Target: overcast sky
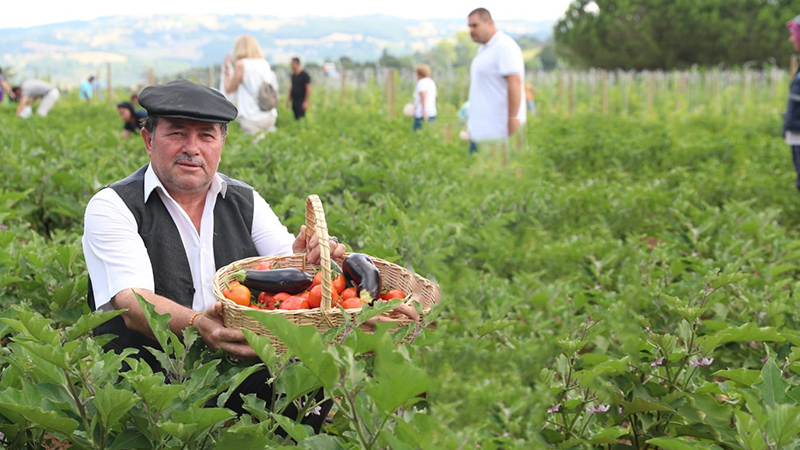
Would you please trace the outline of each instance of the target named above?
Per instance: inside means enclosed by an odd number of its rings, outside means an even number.
[[[337,17],[345,17],[368,14],[381,14],[414,19],[437,18],[464,18],[473,8],[484,7],[491,12],[499,26],[503,20],[517,19],[536,20],[553,20],[562,16],[571,0],[493,0],[486,2],[443,0],[406,0],[394,2],[339,0],[341,1],[323,0],[235,2],[200,0],[118,0],[102,1],[76,0],[44,4],[35,1],[28,4],[24,1],[11,0],[11,14],[0,14],[0,28],[24,27],[75,20],[89,20],[104,16],[188,13],[247,14],[292,17],[309,15]]]

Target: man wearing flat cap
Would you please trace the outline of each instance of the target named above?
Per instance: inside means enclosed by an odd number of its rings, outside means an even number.
[[[139,349],[138,356],[157,368],[158,363],[143,346],[159,347],[135,297],[134,290],[155,306],[157,312],[171,314],[170,329],[180,336],[187,327],[194,326],[205,343],[213,350],[221,349],[236,358],[255,358],[255,353],[240,330],[223,327],[221,303],[216,303],[210,281],[218,268],[245,257],[280,255],[306,251],[304,226],[296,239],[280,222],[265,200],[252,187],[217,172],[229,122],[237,117],[237,109],[218,91],[183,80],[147,87],[139,94],[139,102],[149,113],[141,134],[150,162],[129,176],[106,187],[93,196],[86,207],[83,249],[90,278],[87,302],[93,310],[128,309],[124,314],[98,327],[97,333],[112,333],[118,335],[108,346],[118,352],[125,348]],[[312,237],[309,247],[309,261],[319,261],[318,240]],[[342,259],[345,246],[331,240],[331,258]],[[235,394],[227,406],[235,410],[241,407],[241,399]],[[313,427],[318,432],[325,414]]]

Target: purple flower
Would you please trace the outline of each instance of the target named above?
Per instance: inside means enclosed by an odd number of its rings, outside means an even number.
[[[767,356],[763,358],[762,357],[761,362],[765,364],[765,363],[769,361],[769,356]]]
[[[559,403],[547,409],[547,413],[554,413],[559,411],[560,409],[561,404]]]
[[[586,407],[586,412],[591,413],[602,413],[606,412],[610,409],[610,405],[598,405],[595,407],[591,406],[587,408]]]
[[[691,360],[689,364],[694,367],[703,366],[707,366],[712,364],[714,360],[714,358],[705,358],[700,359],[695,358],[697,359]]]
[[[8,230],[9,228],[9,227],[3,224],[0,224],[0,230]]]
[[[661,357],[651,362],[650,365],[653,367],[662,365],[665,358],[666,357]]]

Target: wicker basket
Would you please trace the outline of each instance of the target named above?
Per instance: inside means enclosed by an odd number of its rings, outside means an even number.
[[[226,327],[235,328],[244,328],[269,338],[279,354],[286,351],[285,345],[271,332],[254,319],[244,314],[244,311],[257,311],[262,314],[278,314],[298,325],[310,325],[316,327],[321,334],[346,322],[341,308],[331,308],[332,299],[331,260],[327,225],[321,202],[317,195],[309,195],[306,204],[306,244],[316,230],[319,237],[320,257],[321,261],[320,265],[308,264],[305,252],[286,256],[262,257],[246,258],[222,267],[217,271],[212,280],[214,297],[224,305],[223,319]],[[323,271],[321,308],[301,310],[255,310],[249,307],[236,304],[222,295],[222,289],[232,273],[240,269],[252,269],[262,262],[271,262],[283,268],[295,268],[310,272]],[[399,289],[408,294],[405,304],[411,304],[414,300],[422,304],[422,318],[438,300],[439,296],[436,286],[428,280],[397,265],[375,257],[371,257],[381,274],[383,286],[392,289]],[[390,312],[383,315],[397,321],[398,328],[409,324],[413,321],[401,313]],[[361,309],[346,309],[346,314],[354,317]],[[370,333],[371,327],[362,325],[361,329]]]

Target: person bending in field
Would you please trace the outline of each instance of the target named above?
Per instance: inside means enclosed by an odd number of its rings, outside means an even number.
[[[783,128],[785,141],[791,148],[793,163],[797,176],[795,183],[796,188],[800,191],[800,71],[797,73],[793,74],[786,113],[785,112]],[[790,33],[789,40],[797,51],[800,51],[800,15],[799,15],[787,23]]]
[[[54,86],[46,82],[39,80],[27,80],[19,86],[13,88],[14,95],[19,101],[16,111],[16,116],[24,118],[30,117],[34,100],[42,99],[37,109],[37,115],[45,117],[60,97],[60,91]]]
[[[215,300],[211,279],[220,267],[248,257],[282,255],[307,251],[309,263],[318,264],[320,260],[319,241],[315,233],[306,247],[304,225],[295,238],[280,221],[267,202],[251,186],[217,172],[230,121],[237,117],[237,108],[220,92],[182,79],[162,85],[145,87],[139,95],[140,104],[149,113],[140,135],[151,161],[126,178],[102,189],[91,198],[86,208],[82,243],[89,276],[88,303],[91,310],[127,309],[125,313],[97,327],[95,334],[113,333],[117,336],[106,348],[118,352],[128,348],[136,349],[138,358],[147,362],[157,371],[162,368],[145,346],[160,348],[133,292],[138,293],[161,314],[171,314],[170,329],[180,337],[187,327],[195,327],[202,340],[212,351],[223,350],[231,361],[249,360],[256,363],[256,353],[246,340],[241,330],[223,327],[222,304]],[[242,394],[254,393],[269,404],[273,394],[268,371],[262,368],[245,380],[224,405],[240,414],[244,413]],[[320,415],[310,414],[302,420],[318,433],[333,402],[322,402]],[[330,239],[331,259],[342,261],[346,250],[345,246]],[[406,314],[415,319],[416,312],[412,309]],[[289,407],[285,415],[298,414]]]
[[[122,137],[126,139],[133,133],[137,132],[141,129],[145,119],[147,118],[147,112],[143,110],[136,110],[131,102],[122,102],[117,104],[118,113],[123,122],[123,126]]]

